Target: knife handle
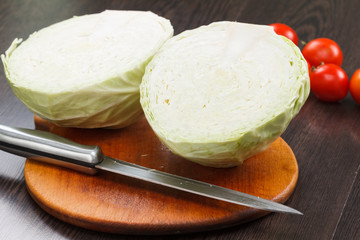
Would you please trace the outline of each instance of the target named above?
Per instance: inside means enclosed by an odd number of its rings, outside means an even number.
[[[5,151],[11,153],[31,159],[40,161],[68,168],[88,174],[94,175],[97,171],[95,165],[99,164],[103,159],[103,154],[99,146],[95,146],[83,145],[69,140],[54,134],[45,131],[35,130],[5,126],[0,124],[0,149]]]

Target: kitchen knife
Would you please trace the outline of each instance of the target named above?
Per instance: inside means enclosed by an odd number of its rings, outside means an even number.
[[[18,128],[0,125],[0,149],[15,154],[31,159],[61,166],[92,175],[96,173],[99,169],[146,181],[164,186],[191,193],[236,204],[268,211],[289,213],[302,215],[302,213],[290,207],[271,201],[244,193],[203,182],[187,178],[148,168],[109,157],[104,155],[99,146],[82,145],[59,136],[45,131]]]

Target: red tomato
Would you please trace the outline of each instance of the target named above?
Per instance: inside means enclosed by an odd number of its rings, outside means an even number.
[[[318,38],[313,40],[306,44],[302,51],[302,53],[305,58],[312,66],[317,67],[321,65],[322,64],[332,63],[341,66],[343,59],[343,54],[338,44],[332,40],[327,38]]]
[[[360,69],[357,69],[353,75],[352,76],[350,82],[350,92],[354,100],[359,104],[360,104]]]
[[[342,99],[347,95],[349,88],[349,82],[348,77],[344,70],[340,67],[334,64],[324,64],[313,71],[310,75],[310,84],[312,92],[317,96],[320,100],[328,102],[334,102],[338,101]]]
[[[269,25],[274,28],[274,31],[279,35],[285,36],[286,37],[292,41],[295,45],[298,45],[298,37],[296,33],[292,28],[285,24],[279,23],[274,23]]]
[[[306,61],[307,63],[309,75],[312,71],[312,67],[308,61]]]

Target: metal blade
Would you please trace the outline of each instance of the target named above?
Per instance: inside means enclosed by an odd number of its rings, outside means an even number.
[[[153,183],[172,188],[191,193],[211,198],[258,209],[275,212],[282,212],[302,215],[302,213],[294,209],[284,205],[268,200],[244,193],[237,191],[217,186],[203,182],[159,171],[140,166],[116,159],[105,156],[103,161],[95,166],[96,168],[107,171],[142,180]]]

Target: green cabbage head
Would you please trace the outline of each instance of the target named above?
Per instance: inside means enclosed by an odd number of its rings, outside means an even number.
[[[202,165],[216,167],[229,167],[239,165],[246,159],[264,150],[283,133],[289,123],[302,107],[309,94],[309,76],[307,64],[298,47],[289,40],[276,34],[272,27],[234,22],[217,22],[209,25],[186,31],[168,40],[148,64],[140,88],[141,102],[146,118],[159,139],[174,153]]]
[[[133,123],[143,114],[140,103],[139,87],[146,66],[156,52],[173,34],[173,29],[169,21],[150,12],[136,11],[124,11],[108,10],[101,13],[75,17],[52,25],[32,34],[27,40],[15,39],[11,46],[1,58],[5,69],[5,74],[14,93],[32,112],[58,125],[68,127],[97,128],[101,127],[112,128],[124,127]]]

